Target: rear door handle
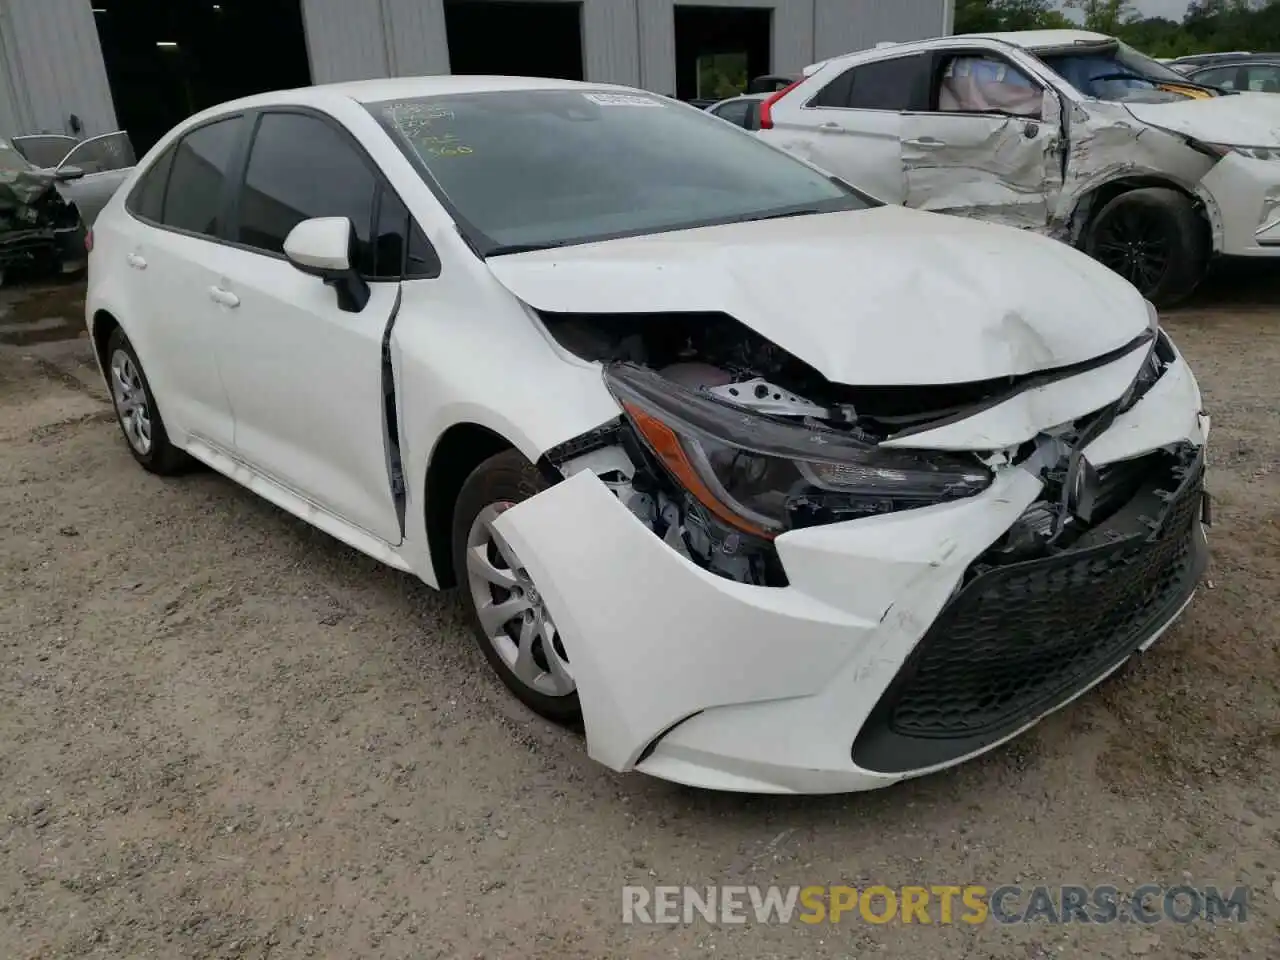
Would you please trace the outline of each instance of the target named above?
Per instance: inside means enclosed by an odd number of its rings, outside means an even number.
[[[915,139],[908,139],[904,141],[905,145],[923,149],[936,149],[947,146],[945,142],[931,137],[923,137]]]
[[[240,305],[240,301],[239,297],[230,291],[218,286],[214,286],[210,288],[210,296],[216,303],[229,308],[235,308]]]
[[[819,124],[819,129],[828,130],[838,130],[842,129],[840,123],[833,121],[826,121]]]
[[[140,255],[131,253],[127,257],[127,261],[130,267],[139,270],[145,270],[148,265],[146,260],[142,257]]]

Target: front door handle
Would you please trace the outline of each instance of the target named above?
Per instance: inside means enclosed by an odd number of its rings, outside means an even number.
[[[229,308],[235,308],[240,305],[240,301],[239,297],[230,291],[218,286],[214,286],[210,288],[210,296],[216,303]]]
[[[946,146],[946,142],[930,137],[921,137],[923,138],[909,139],[904,141],[904,145],[922,149],[938,149]]]
[[[138,254],[130,253],[126,259],[130,267],[139,270],[145,270],[148,265],[146,260]]]

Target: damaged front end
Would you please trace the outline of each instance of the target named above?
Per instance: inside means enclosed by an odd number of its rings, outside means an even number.
[[[83,244],[83,230],[78,210],[58,193],[53,175],[30,168],[10,147],[6,156],[0,140],[0,276],[8,269],[32,267],[78,269],[83,266],[86,256]]]
[[[1039,476],[1044,493],[992,551],[1013,561],[1066,550],[1088,528],[1106,518],[1146,475],[1122,465],[1099,474],[1080,452],[1151,388],[1175,357],[1170,343],[1153,328],[1136,344],[1117,353],[1146,351],[1137,375],[1119,398],[1079,419],[1041,432],[1011,450],[911,448],[909,438],[966,419],[1020,395],[1083,371],[1074,368],[989,381],[925,387],[854,387],[831,383],[811,367],[725,315],[542,315],[542,321],[559,344],[583,359],[601,363],[606,384],[624,413],[614,422],[546,453],[544,465],[562,477],[590,468],[647,528],[690,561],[719,576],[755,586],[786,586],[789,582],[774,541],[787,532],[973,498],[990,487],[997,469],[1014,466]]]
[[[605,764],[705,787],[775,792],[865,789],[946,766],[996,745],[1093,685],[1161,633],[1188,602],[1206,562],[1203,447],[1209,431],[1193,376],[1157,326],[1118,357],[985,382],[908,387],[853,387],[833,382],[725,315],[543,315],[544,326],[563,348],[598,364],[622,415],[546,453],[540,466],[559,484],[504,514],[502,532],[524,556],[573,654],[591,755]],[[974,440],[983,435],[1017,439],[990,447]]]

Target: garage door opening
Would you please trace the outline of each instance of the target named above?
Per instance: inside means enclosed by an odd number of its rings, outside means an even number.
[[[547,77],[574,80],[584,80],[581,3],[558,0],[554,2],[534,2],[523,0],[445,0],[446,33],[452,73]]]
[[[677,5],[674,9],[677,99],[714,101],[744,92],[750,79],[770,72],[771,55],[772,11],[764,8],[701,7]]]
[[[312,82],[299,0],[94,0],[95,17],[120,128],[129,132],[139,156],[172,127],[195,112],[235,98],[271,90],[308,85]]]

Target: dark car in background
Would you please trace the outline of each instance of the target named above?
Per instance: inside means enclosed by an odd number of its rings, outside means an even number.
[[[73,180],[83,173],[75,168],[64,168],[57,175],[34,167],[8,140],[0,139],[0,285],[14,273],[77,274],[86,268],[85,229],[78,208],[62,196],[57,187],[60,179]]]
[[[1280,59],[1280,53],[1271,52],[1230,51],[1226,52],[1195,54],[1177,58],[1171,61],[1166,65],[1186,76],[1210,66],[1215,66],[1253,59],[1270,60]]]
[[[1259,54],[1212,63],[1187,71],[1187,76],[1195,82],[1227,91],[1244,91],[1280,94],[1280,54]]]

